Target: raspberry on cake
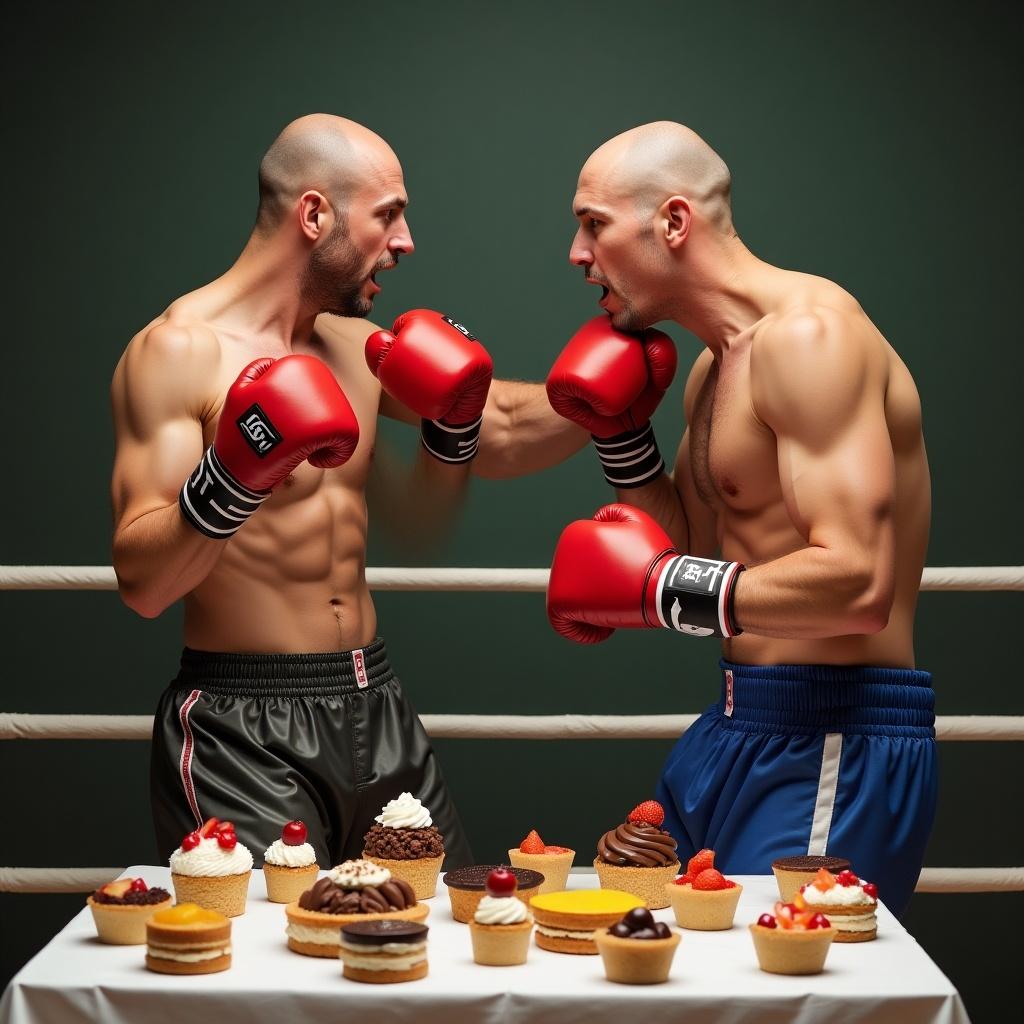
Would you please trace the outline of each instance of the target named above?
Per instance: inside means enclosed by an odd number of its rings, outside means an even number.
[[[339,953],[339,930],[342,925],[359,921],[384,920],[422,921],[429,915],[429,907],[417,902],[411,885],[403,879],[391,877],[387,869],[366,860],[351,860],[337,866],[320,879],[295,902],[285,907],[288,923],[286,931],[288,948],[303,955],[319,957],[337,957]]]
[[[295,820],[284,824],[281,836],[265,850],[263,868],[269,902],[287,904],[296,901],[315,879],[319,870],[314,849],[307,841],[308,831],[303,821]]]
[[[861,881],[850,869],[845,869],[834,875],[826,869],[820,869],[811,883],[802,886],[792,902],[808,911],[822,913],[835,929],[835,942],[846,943],[871,941],[877,937],[877,888],[873,883]]]
[[[140,877],[132,879],[121,879],[107,883],[86,899],[96,926],[99,939],[105,943],[124,945],[140,945],[146,942],[146,922],[156,911],[169,908],[171,904],[170,894],[162,888],[148,886],[144,879]]]
[[[594,865],[602,887],[634,893],[644,899],[648,909],[661,909],[667,907],[670,901],[664,887],[676,874],[680,865],[676,853],[676,840],[659,826],[664,822],[664,810],[656,801],[647,800],[637,806],[628,814],[625,822],[601,836]]]
[[[232,822],[209,818],[200,829],[184,836],[179,848],[171,854],[170,865],[176,898],[179,903],[192,902],[230,917],[238,916],[244,913],[253,859],[248,849],[239,843]]]
[[[687,873],[665,886],[678,925],[689,930],[713,931],[730,929],[733,925],[736,911],[742,891],[742,885],[726,878],[713,866],[714,852],[710,850],[703,850],[689,860]]]
[[[566,886],[568,877],[576,852],[569,848],[545,844],[536,830],[531,830],[519,846],[508,850],[509,861],[515,867],[531,869],[539,871],[544,875],[544,880],[539,889],[540,893],[563,890]]]
[[[426,899],[435,896],[437,880],[445,853],[443,837],[436,827],[427,808],[409,792],[402,792],[399,797],[387,803],[364,838],[363,858],[378,864],[390,871],[393,876],[405,879],[414,889],[417,899]]]
[[[820,973],[836,932],[823,914],[805,909],[794,903],[784,903],[780,901],[774,906],[774,914],[762,914],[756,923],[749,926],[760,968],[767,973],[798,975]]]
[[[649,910],[641,907],[630,911],[620,920],[607,929],[598,929],[594,935],[594,941],[601,956],[608,981],[626,984],[653,984],[666,982],[676,949],[680,941],[680,935],[662,922],[655,922]]]
[[[180,903],[175,906],[155,913],[146,923],[146,966],[154,972],[168,974],[205,974],[223,971],[231,967],[231,921],[223,915],[201,907],[194,903]]]
[[[517,897],[518,881],[510,869],[496,868],[488,874],[485,885],[486,894],[482,897],[469,923],[475,963],[489,966],[507,966],[526,963],[533,920],[525,904]]]

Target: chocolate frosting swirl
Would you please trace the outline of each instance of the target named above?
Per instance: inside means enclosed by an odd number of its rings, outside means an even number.
[[[647,867],[665,866],[677,861],[676,842],[669,833],[649,824],[636,824],[628,821],[603,835],[598,844],[598,858],[606,863],[619,866]]]
[[[394,878],[378,886],[367,886],[354,890],[346,890],[337,885],[329,878],[321,878],[308,890],[301,895],[298,902],[302,909],[332,914],[380,913],[407,909],[417,903],[411,884],[401,879]]]

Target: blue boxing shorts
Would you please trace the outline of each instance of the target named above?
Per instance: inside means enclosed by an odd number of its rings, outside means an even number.
[[[920,871],[935,813],[937,793],[937,755],[934,736],[934,696],[930,673],[908,669],[799,665],[753,666],[722,661],[722,694],[677,741],[664,766],[656,797],[667,812],[664,827],[677,839],[682,865],[701,847],[716,851],[716,867],[733,874],[768,874],[776,858],[801,855],[829,855],[847,858],[857,876],[877,884],[881,901],[897,916],[905,912]]]

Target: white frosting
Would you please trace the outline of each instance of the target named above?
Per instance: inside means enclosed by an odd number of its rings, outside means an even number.
[[[368,860],[356,859],[343,862],[330,870],[327,875],[336,885],[347,890],[355,890],[370,886],[380,886],[391,879],[391,871]]]
[[[808,906],[856,906],[860,905],[873,906],[875,901],[864,892],[862,886],[843,886],[838,884],[824,892],[811,885],[802,886],[800,892]]]
[[[426,960],[425,947],[423,951],[405,956],[381,958],[371,955],[357,955],[344,950],[340,957],[346,965],[357,969],[398,971],[407,970]]]
[[[561,937],[585,940],[592,940],[596,932],[592,930],[570,930],[550,928],[538,924],[536,927],[538,932],[547,936],[554,937]]]
[[[268,847],[264,855],[264,861],[276,866],[289,867],[306,867],[315,864],[316,857],[314,849],[311,844],[306,843],[296,846],[287,845],[279,838]]]
[[[477,923],[488,925],[507,925],[520,923],[530,918],[526,905],[521,900],[514,896],[502,897],[494,897],[488,894],[482,897],[474,914],[474,918]]]
[[[171,872],[181,875],[196,877],[219,877],[242,873],[252,870],[253,859],[249,850],[239,842],[230,851],[221,847],[216,838],[202,838],[198,846],[188,851],[177,848],[171,855],[169,861]]]
[[[390,801],[384,806],[380,815],[376,816],[375,820],[386,827],[401,828],[425,828],[432,825],[432,820],[429,812],[425,806],[409,792],[402,792],[398,798]]]
[[[178,953],[162,947],[148,946],[147,951],[148,955],[154,958],[175,961],[185,963],[196,963],[215,959],[231,953],[231,946],[224,948],[192,953]]]
[[[385,954],[402,954],[416,952],[421,952],[426,949],[426,941],[412,943],[391,942],[373,946],[369,948]],[[343,937],[340,943],[341,949],[353,951],[359,953],[367,953],[368,947],[365,943],[359,945],[344,941]]]
[[[286,928],[286,936],[300,942],[328,945],[339,945],[340,923],[332,926],[318,927],[289,923]]]

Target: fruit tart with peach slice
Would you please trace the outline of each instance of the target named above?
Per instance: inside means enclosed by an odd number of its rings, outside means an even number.
[[[149,887],[142,877],[116,880],[105,884],[88,897],[87,902],[93,917],[100,941],[111,944],[126,945],[138,945],[146,942],[146,921],[157,911],[171,907],[171,896],[166,890],[156,887]]]

